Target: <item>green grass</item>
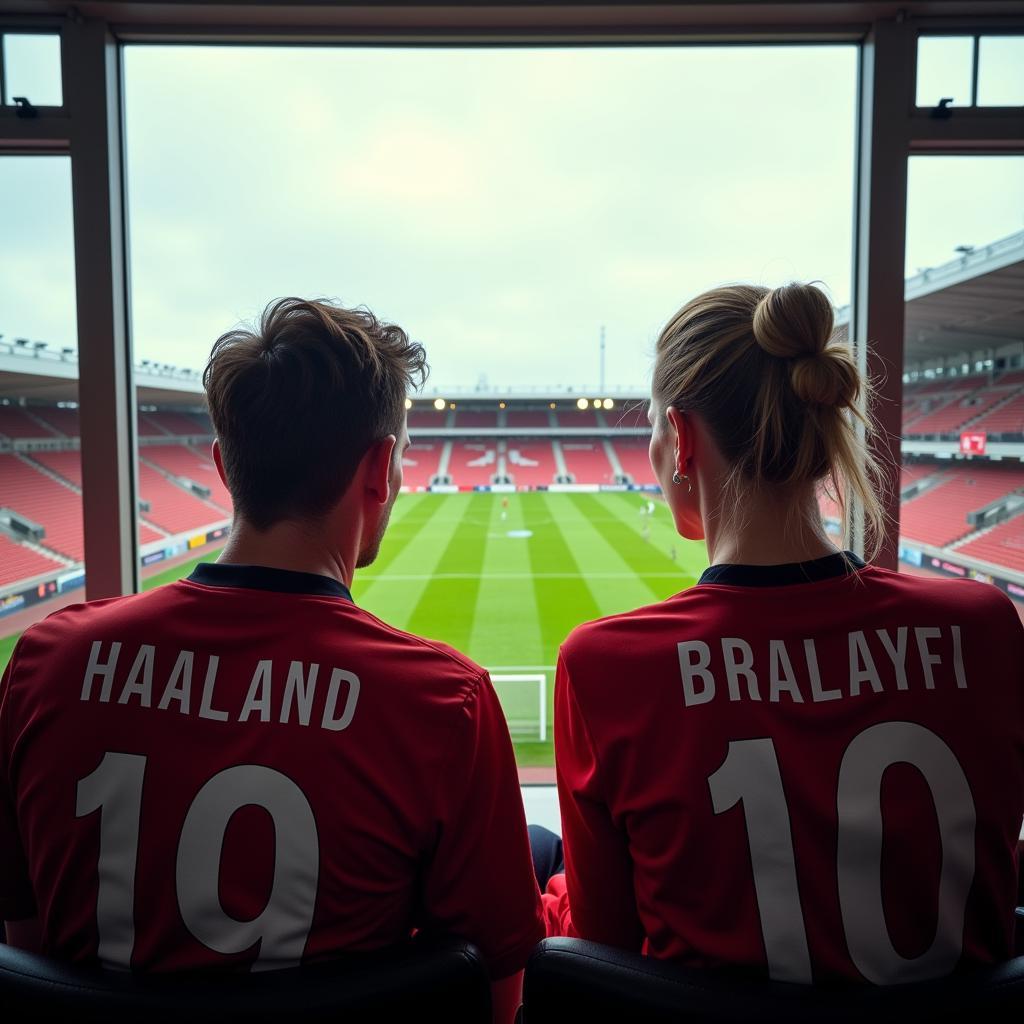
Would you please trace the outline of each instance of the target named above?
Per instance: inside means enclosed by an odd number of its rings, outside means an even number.
[[[520,493],[511,495],[504,521],[501,494],[407,495],[399,499],[377,563],[357,573],[352,592],[357,602],[398,627],[450,643],[493,672],[547,671],[550,704],[557,649],[571,629],[581,622],[659,600],[692,584],[707,563],[704,545],[685,541],[676,536],[667,507],[656,501],[653,517],[639,515],[642,499],[635,493],[577,494]],[[499,694],[511,718],[535,717],[536,687],[511,683],[498,685]],[[519,764],[551,764],[550,717],[547,741],[518,732],[514,736]],[[146,590],[189,574],[198,558],[147,579]],[[0,667],[6,663],[17,637],[0,638]]]

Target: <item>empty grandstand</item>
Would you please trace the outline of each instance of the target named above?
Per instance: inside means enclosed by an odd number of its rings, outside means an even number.
[[[1010,301],[992,315],[993,296],[1024,293],[1024,236],[1023,232],[908,281],[902,491],[901,558],[909,565],[995,580],[1014,596],[1024,600],[1024,317]],[[641,392],[593,395],[533,392],[496,394],[472,393],[415,398],[408,419],[412,443],[403,460],[405,489],[416,491],[658,489],[648,458],[649,429]],[[31,359],[0,342],[0,601],[45,579],[70,578],[80,585],[84,555],[76,382],[52,368],[45,350],[34,350]],[[203,408],[199,376],[189,371],[162,372],[138,368],[139,533],[143,562],[154,563],[224,533],[231,518],[231,500],[208,453],[213,429]],[[986,348],[971,343],[973,321],[985,323]],[[835,526],[838,514],[834,502],[822,501],[823,515]],[[962,437],[971,437],[968,459],[961,452]],[[48,400],[28,400],[27,394],[43,394]]]

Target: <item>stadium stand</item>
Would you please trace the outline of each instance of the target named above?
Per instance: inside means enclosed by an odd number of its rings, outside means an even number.
[[[163,437],[170,436],[168,431],[164,430],[161,426],[151,421],[146,413],[137,410],[137,433],[139,437]]]
[[[210,489],[209,501],[229,515],[233,509],[230,494],[219,478],[216,467],[212,461],[189,447],[177,444],[146,446],[140,449],[139,457],[176,477],[185,478]]]
[[[583,410],[575,409],[562,409],[555,413],[558,426],[568,428],[590,428],[601,427],[605,425],[601,420],[597,411],[592,409]]]
[[[226,518],[226,512],[194,496],[169,480],[155,468],[140,462],[138,469],[140,498],[151,506],[145,517],[171,534],[185,532],[213,524]]]
[[[1024,391],[1017,394],[1004,404],[982,416],[979,420],[971,424],[971,428],[980,431],[993,435],[1010,435],[1019,437],[1024,434]]]
[[[498,411],[478,410],[458,410],[455,417],[454,426],[458,428],[496,428],[498,424]]]
[[[145,418],[153,425],[172,435],[183,436],[195,435],[209,432],[200,426],[199,422],[188,415],[175,411],[146,412]]]
[[[920,495],[904,503],[901,510],[901,535],[919,542],[939,547],[951,544],[967,536],[974,529],[967,521],[968,513],[980,509],[1003,496],[1024,487],[1024,468],[1012,467],[986,466],[980,465],[952,466],[943,479]]]
[[[84,546],[80,495],[69,487],[57,482],[18,455],[3,453],[0,457],[0,477],[3,481],[1,504],[44,527],[46,533],[40,544],[76,562],[84,559]]]
[[[613,470],[600,440],[576,439],[562,442],[562,449],[567,469],[577,483],[586,483],[609,484],[613,482]]]
[[[49,437],[56,436],[55,432],[45,424],[40,422],[24,410],[16,406],[0,405],[0,436],[12,439],[20,439]]]
[[[441,444],[427,443],[411,443],[403,458],[403,486],[414,489],[429,487],[432,478],[437,474],[440,457]]]
[[[957,431],[978,418],[1013,394],[1016,388],[1012,386],[1002,388],[980,389],[973,393],[957,391],[940,396],[945,401],[933,411],[907,422],[906,433],[911,436],[917,435],[946,434]]]
[[[54,433],[70,438],[76,438],[80,436],[79,414],[77,408],[52,407],[39,406],[32,408],[32,413],[49,425]]]
[[[902,492],[916,483],[938,472],[940,468],[933,463],[913,463],[911,464],[904,464],[901,468],[900,488]]]
[[[454,484],[460,487],[488,486],[497,470],[497,446],[495,442],[458,442],[453,445],[448,471]]]
[[[436,429],[443,428],[447,423],[448,410],[423,410],[411,410],[408,415],[408,427],[410,431],[426,429]]]
[[[541,487],[550,485],[554,480],[557,470],[553,449],[550,441],[542,440],[508,440],[507,471],[517,486]]]
[[[527,428],[551,427],[551,419],[549,409],[508,409],[507,414],[507,426],[512,429]]]
[[[0,534],[0,586],[52,572],[59,571],[63,568],[62,564],[10,539],[5,534]]]
[[[959,554],[980,559],[998,566],[1004,566],[1024,573],[1024,515],[1018,515],[1005,522],[980,533],[977,538],[969,540],[956,549]]]
[[[44,467],[80,489],[82,485],[81,460],[79,450],[67,450],[65,451],[37,451],[32,453],[30,457],[32,461],[38,463]]]
[[[646,438],[640,440],[615,440],[614,449],[624,472],[630,475],[636,484],[657,484],[649,459],[649,442]]]

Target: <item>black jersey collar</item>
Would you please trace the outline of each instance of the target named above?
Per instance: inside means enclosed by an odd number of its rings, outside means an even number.
[[[751,587],[769,587],[818,582],[847,575],[853,570],[864,568],[866,563],[854,553],[847,551],[809,561],[776,565],[749,565],[727,564],[714,565],[705,570],[699,580],[699,584],[715,584]]]
[[[228,563],[199,563],[188,577],[189,581],[207,586],[262,590],[282,593],[341,598],[351,602],[352,598],[349,589],[339,581],[323,575],[254,565],[244,565]]]

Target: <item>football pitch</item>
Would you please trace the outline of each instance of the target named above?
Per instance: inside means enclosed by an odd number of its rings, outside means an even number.
[[[550,709],[557,648],[574,626],[584,621],[654,602],[693,584],[707,563],[705,545],[679,539],[664,503],[655,500],[653,514],[640,514],[648,496],[633,492],[591,493],[524,492],[506,495],[483,493],[401,495],[376,563],[357,573],[352,589],[355,601],[395,626],[451,644],[498,675],[545,674],[549,709],[546,740],[538,737],[538,684],[534,682],[495,682],[511,723],[519,765],[547,765],[553,762]],[[146,580],[146,589],[187,575],[194,563],[186,563]],[[0,639],[0,659],[4,660],[6,642]]]

